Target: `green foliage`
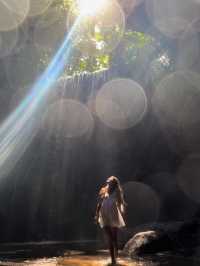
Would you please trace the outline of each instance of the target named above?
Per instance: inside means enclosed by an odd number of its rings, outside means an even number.
[[[75,74],[79,74],[85,72],[93,73],[99,71],[101,71],[108,68],[110,65],[110,61],[109,63],[110,58],[108,55],[104,54],[101,54],[94,56],[80,54],[82,53],[80,51],[76,51],[71,57],[69,61],[69,63],[66,68],[65,71],[66,74],[71,76]]]
[[[98,25],[98,22],[94,23],[94,21],[89,20],[85,20],[81,27],[84,27],[84,34],[81,32],[82,28],[78,29],[81,33],[82,34],[77,34],[77,38],[73,42],[74,48],[73,53],[65,70],[65,73],[68,75],[78,74],[82,72],[91,72],[101,71],[113,67],[119,66],[123,67],[123,65],[131,69],[140,62],[146,56],[151,53],[154,48],[154,39],[145,33],[128,30],[124,33],[121,41],[117,48],[110,52],[105,45],[109,44],[111,46],[115,44],[115,40],[117,40],[118,36],[122,35],[121,29],[116,25],[115,28],[107,29],[106,27],[102,27],[102,25]],[[76,11],[74,8],[74,0],[55,0],[54,5],[62,9],[69,11],[70,8],[73,8],[75,15]],[[41,60],[43,65],[48,64],[50,59],[46,52]]]
[[[126,65],[130,65],[134,64],[135,61],[136,63],[136,59],[146,52],[150,52],[152,49],[154,41],[153,38],[148,35],[145,34],[145,33],[128,30],[124,34],[123,38],[116,52],[113,53],[113,65],[118,64],[119,59],[120,57],[120,62],[125,64]],[[118,56],[116,58],[116,54],[117,52]]]

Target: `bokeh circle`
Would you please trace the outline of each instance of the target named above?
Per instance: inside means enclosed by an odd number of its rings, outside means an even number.
[[[194,19],[199,18],[200,5],[197,1],[193,0],[190,1],[186,0],[167,0],[169,1],[161,0],[149,0],[145,2],[146,4],[146,11],[149,18],[158,29],[164,34],[169,37],[176,38],[180,37],[180,36]]]
[[[158,219],[160,207],[160,200],[156,192],[149,186],[143,183],[137,182],[132,182],[132,181],[123,185],[123,187],[125,198],[127,205],[127,225],[128,227],[132,227],[140,225],[149,223],[154,222]]]
[[[30,7],[28,15],[32,17],[34,16],[41,15],[46,11],[53,2],[55,0],[30,0]]]
[[[167,76],[159,83],[154,92],[152,99],[153,108],[156,114],[160,121],[165,123],[174,127],[183,129],[191,126],[195,124],[200,122],[199,112],[200,96],[200,75],[194,72],[188,71],[177,71]]]
[[[21,1],[15,0],[8,0],[10,1],[4,0],[0,0],[0,31],[7,31],[15,29],[24,22],[25,19],[27,18],[30,6],[30,4],[29,0],[19,0]]]
[[[79,102],[71,99],[60,99],[49,106],[44,116],[43,122],[43,126],[46,132],[47,136],[54,136],[57,134],[65,138],[74,138],[83,136],[91,133],[91,129],[93,129],[93,118],[86,106]]]
[[[51,7],[53,8],[49,8],[47,12],[42,16],[38,19],[34,29],[33,39],[36,46],[40,49],[44,50],[45,52],[49,52],[54,53],[58,50],[66,34],[66,12],[63,10],[56,8]]]
[[[114,129],[127,129],[132,127],[138,123],[143,117],[147,109],[147,99],[145,93],[143,89],[139,84],[132,80],[128,79],[115,79],[110,81],[103,85],[103,86],[98,93],[96,99],[96,112],[98,116],[101,120],[104,123],[108,126]]]

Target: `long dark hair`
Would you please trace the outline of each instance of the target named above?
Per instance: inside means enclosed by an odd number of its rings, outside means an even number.
[[[110,176],[107,180],[107,182],[108,186],[109,184],[108,189],[109,194],[116,193],[116,198],[119,205],[120,207],[120,205],[125,206],[126,204],[124,199],[124,195],[123,190],[121,186],[120,182],[118,178],[114,176]]]
[[[116,176],[110,176],[106,181],[106,185],[101,188],[99,192],[99,195],[101,199],[105,197],[106,194],[111,194],[115,193],[116,194],[116,198],[118,205],[124,209],[125,206],[127,205],[124,199],[124,193],[119,180]]]

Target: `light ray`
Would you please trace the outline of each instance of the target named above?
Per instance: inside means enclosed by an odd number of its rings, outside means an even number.
[[[12,169],[28,147],[32,140],[36,131],[38,124],[38,119],[41,114],[42,109],[43,105],[41,104],[50,89],[63,70],[69,58],[69,56],[72,51],[72,47],[71,40],[76,33],[77,24],[81,23],[81,16],[79,16],[69,32],[66,37],[63,43],[54,57],[52,61],[45,71],[32,88],[30,93],[17,108],[3,123],[0,127],[0,177],[5,176]]]

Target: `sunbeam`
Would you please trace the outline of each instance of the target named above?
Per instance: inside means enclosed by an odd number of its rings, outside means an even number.
[[[20,158],[32,140],[35,134],[37,127],[38,123],[38,119],[41,114],[42,108],[41,102],[45,99],[45,97],[52,86],[61,73],[67,63],[67,61],[72,50],[71,40],[76,33],[76,29],[77,25],[81,22],[81,16],[79,16],[69,32],[66,37],[62,44],[57,53],[48,67],[32,88],[29,94],[17,108],[3,123],[0,127],[0,177],[5,176],[13,167]]]

